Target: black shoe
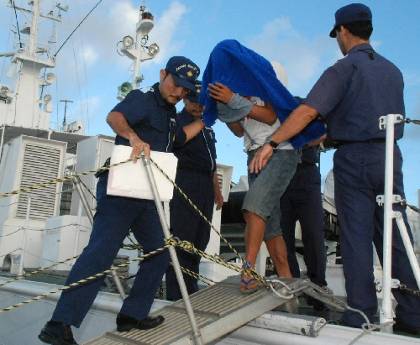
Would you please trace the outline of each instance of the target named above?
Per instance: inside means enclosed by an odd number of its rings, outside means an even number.
[[[42,342],[53,345],[78,345],[74,339],[72,334],[71,327],[67,325],[65,325],[61,322],[52,321],[48,321],[44,327],[41,331],[38,337]]]
[[[116,320],[117,326],[117,331],[121,332],[125,332],[129,331],[134,328],[136,329],[145,330],[151,329],[156,327],[163,323],[165,319],[163,316],[159,315],[155,317],[147,317],[142,320],[138,320],[129,316],[119,313]]]
[[[325,311],[329,310],[325,303],[317,299],[310,296],[308,296],[307,299],[307,303],[310,307],[311,305],[315,311]],[[332,296],[333,296],[333,291],[326,285],[321,285],[323,286],[319,286],[322,290],[321,294],[325,297]]]
[[[328,309],[328,307],[321,301],[314,298],[310,296],[307,296],[306,301],[309,306],[312,306],[315,311],[327,311]]]
[[[400,320],[399,319],[395,319],[396,322],[395,323],[393,326],[393,332],[400,335],[406,335],[416,337],[420,337],[420,327],[415,327],[409,326]]]

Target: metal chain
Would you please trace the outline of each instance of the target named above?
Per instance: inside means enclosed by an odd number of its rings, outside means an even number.
[[[204,258],[221,265],[236,272],[240,272],[244,271],[244,273],[250,275],[259,282],[266,287],[270,287],[270,283],[264,277],[260,275],[253,269],[247,269],[243,270],[242,267],[231,263],[227,262],[217,254],[209,254],[201,250],[195,248],[193,244],[187,241],[181,241],[174,238],[173,240],[177,242],[176,246],[190,253],[196,254]]]
[[[214,281],[196,272],[190,270],[180,265],[181,271],[194,278],[203,281],[206,285],[210,286],[216,284]]]
[[[408,124],[410,123],[418,125],[420,125],[420,120],[414,119],[405,118],[405,122]]]
[[[97,279],[105,276],[117,268],[122,268],[127,267],[130,263],[138,261],[143,261],[155,255],[159,254],[171,246],[177,246],[186,251],[197,254],[211,261],[222,265],[227,268],[240,272],[242,268],[224,261],[222,258],[217,255],[210,255],[194,247],[194,245],[187,241],[181,241],[173,237],[166,240],[164,246],[148,253],[133,259],[127,260],[127,262],[112,266],[108,269],[72,283],[21,302],[4,308],[0,309],[0,313],[10,311],[45,298],[50,295],[55,294],[61,291],[65,291],[72,288],[83,285]],[[201,275],[184,268],[185,272],[194,276],[210,284],[214,284],[215,282]],[[264,278],[260,276],[256,272],[252,270],[253,275],[254,274],[268,286]],[[74,259],[73,257],[57,263],[52,266]],[[46,268],[36,271],[38,273]],[[21,279],[19,278],[12,280],[15,281]],[[34,271],[31,275],[36,273]],[[6,281],[3,285],[7,283]]]
[[[14,278],[8,280],[2,283],[0,283],[0,287],[2,287],[10,283],[21,280],[24,278],[32,276],[48,270],[60,264],[63,264],[75,259],[76,259],[80,256],[78,255],[55,263],[51,265],[34,271],[20,275],[19,275]]]
[[[98,173],[106,171],[113,167],[128,163],[134,159],[130,159],[112,164],[108,166],[104,166],[96,170],[89,170],[84,172],[50,180],[45,182],[36,184],[9,192],[0,193],[0,198],[21,194],[44,188],[50,185],[67,181],[78,179],[82,176],[85,176],[94,173]],[[207,223],[239,258],[243,262],[241,255],[237,251],[229,242],[212,224],[202,212],[182,190],[160,167],[151,157],[150,160],[153,164],[184,198],[189,204]],[[237,272],[241,272],[243,270],[236,265],[230,264],[226,262],[218,255],[211,255],[197,249],[190,243],[186,241],[176,241],[172,238],[167,241],[167,245],[163,247],[177,245],[187,251],[197,254],[209,260],[222,265]],[[18,305],[24,305],[43,298],[50,294],[65,290],[69,288],[83,284],[84,281],[80,281],[70,285],[69,287],[63,287],[55,291],[43,295],[37,296],[27,301],[22,302]],[[246,269],[245,273],[250,275],[267,287],[271,285],[253,269]],[[87,278],[86,277],[86,282],[100,277],[112,271],[108,270]],[[44,268],[31,273],[30,276],[48,269]],[[49,267],[51,267],[71,260],[75,258],[70,258]],[[15,281],[21,279],[21,277],[19,277],[10,281]],[[126,263],[122,266],[118,265],[118,267],[125,267]],[[10,310],[15,309],[12,305]],[[3,286],[7,283],[4,283],[0,286]],[[128,262],[136,261],[135,259]],[[0,310],[0,312],[7,310]],[[136,259],[142,258],[141,256]]]
[[[420,290],[418,289],[409,288],[407,285],[400,283],[398,289],[407,293],[413,295],[417,297],[420,297]]]
[[[215,231],[218,235],[228,246],[237,256],[241,261],[242,262],[243,262],[243,258],[241,256],[238,252],[221,233],[215,228],[211,222],[203,213],[192,201],[173,180],[169,177],[152,158],[149,158],[152,163],[162,174],[174,187],[189,204],[205,221],[210,227],[213,231]]]
[[[108,166],[104,166],[98,169],[85,171],[77,174],[73,174],[59,178],[52,179],[45,182],[34,184],[33,185],[8,192],[0,192],[0,198],[8,197],[13,195],[17,195],[23,193],[31,192],[35,190],[41,189],[57,183],[61,183],[73,180],[81,176],[84,176],[95,173],[100,173],[109,170],[110,168],[125,164],[133,160],[134,159],[130,159],[112,164]]]
[[[47,297],[50,295],[58,293],[61,291],[65,291],[70,289],[76,287],[86,284],[92,281],[105,276],[113,271],[114,269],[119,268],[127,267],[132,262],[143,261],[153,256],[161,253],[165,250],[174,245],[169,243],[173,241],[168,240],[166,244],[162,247],[143,255],[133,259],[127,261],[127,262],[112,266],[108,269],[72,283],[50,291],[27,300],[18,303],[5,308],[0,308],[0,313],[10,311],[31,303],[38,301]]]
[[[134,159],[130,159],[112,164],[108,166],[104,166],[96,170],[89,170],[81,173],[69,175],[62,178],[56,178],[42,183],[34,184],[30,186],[8,192],[4,192],[0,193],[0,198],[2,198],[23,193],[25,193],[44,188],[50,185],[67,181],[80,179],[81,176],[85,176],[94,173],[98,173],[110,170],[110,168],[125,164],[133,160]],[[190,205],[206,222],[218,235],[228,246],[237,256],[243,263],[243,259],[236,249],[232,246],[229,242],[212,224],[202,212],[182,190],[160,167],[154,160],[150,158],[150,160],[153,164],[184,198]]]

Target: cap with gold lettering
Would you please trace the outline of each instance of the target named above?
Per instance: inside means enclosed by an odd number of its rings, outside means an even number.
[[[165,70],[170,73],[171,73],[177,86],[181,86],[186,88],[192,91],[195,91],[195,82],[200,73],[199,67],[193,62],[189,59],[183,56],[172,56],[168,61]]]

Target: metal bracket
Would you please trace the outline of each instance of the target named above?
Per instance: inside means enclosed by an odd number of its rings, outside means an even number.
[[[387,114],[389,115],[381,116],[379,119],[379,129],[383,130],[387,129],[386,128],[387,117],[392,117],[394,125],[400,123],[404,121],[404,119],[403,115],[399,114]]]
[[[397,279],[392,279],[391,282],[391,289],[395,289],[399,288],[401,284],[399,280]]]
[[[397,279],[392,279],[391,282],[391,289],[398,289],[401,285],[400,281]],[[377,280],[375,282],[376,290],[378,293],[382,292],[383,287],[382,282],[383,281]]]
[[[382,293],[382,281],[380,280],[375,280],[375,286],[376,292],[380,293],[381,291]]]
[[[394,204],[396,203],[403,204],[404,200],[400,195],[393,195],[392,198],[392,203]],[[384,204],[384,195],[379,195],[376,197],[376,201],[379,206],[383,206]]]

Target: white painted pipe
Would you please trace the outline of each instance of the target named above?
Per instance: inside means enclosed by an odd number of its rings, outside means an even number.
[[[393,201],[393,170],[394,134],[394,124],[399,122],[400,114],[389,114],[386,116],[381,118],[381,119],[385,118],[386,136],[385,168],[384,197],[384,209],[383,252],[383,294],[382,307],[380,315],[380,320],[381,324],[388,323],[392,324],[393,320],[392,301],[391,289],[392,287],[392,223],[394,216],[392,207]],[[387,332],[392,332],[392,326],[385,327]]]
[[[382,308],[380,316],[380,322],[384,323],[393,321],[392,314],[391,286],[392,276],[391,270],[392,266],[392,221],[393,217],[392,212],[393,180],[393,145],[394,135],[392,117],[394,115],[388,115],[385,122],[386,126],[386,145],[385,168],[384,204],[384,213],[383,256],[383,295]]]
[[[413,248],[412,243],[408,234],[407,228],[403,218],[401,212],[395,212],[396,216],[396,220],[401,236],[411,267],[417,283],[417,286],[420,290],[420,270],[418,261]]]
[[[185,283],[177,256],[175,248],[170,245],[169,251],[175,273],[190,323],[193,333],[194,345],[204,345],[199,327],[198,327]],[[150,160],[143,155],[142,158],[147,174],[151,188],[155,203],[162,227],[165,238],[170,239],[171,235],[169,228],[157,188],[155,179],[150,164]]]

